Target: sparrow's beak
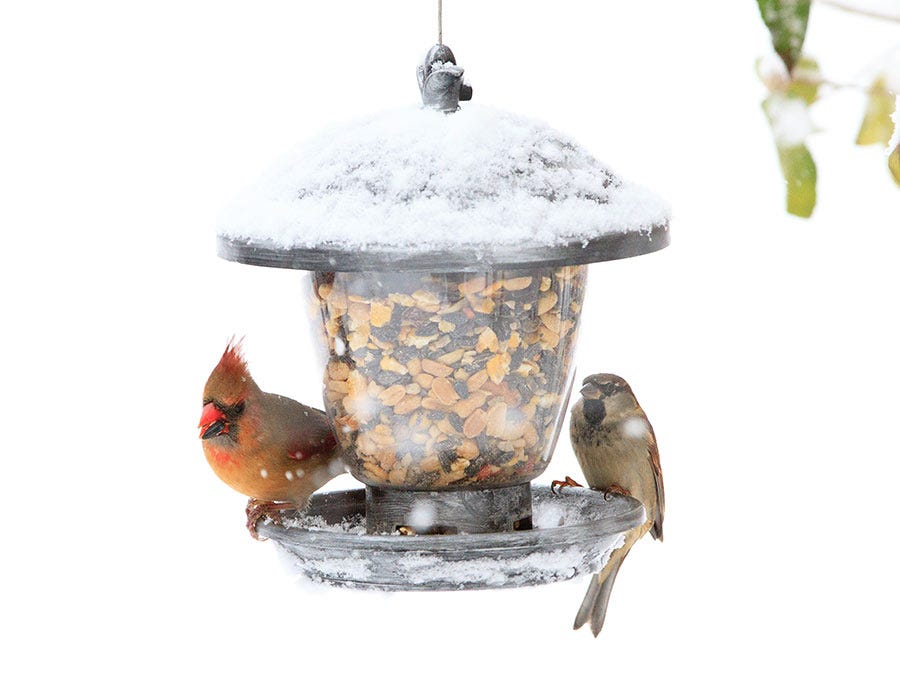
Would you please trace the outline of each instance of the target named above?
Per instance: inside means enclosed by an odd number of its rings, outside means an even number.
[[[602,399],[604,395],[600,388],[595,384],[591,383],[587,383],[582,386],[580,393],[585,400],[597,400]]]

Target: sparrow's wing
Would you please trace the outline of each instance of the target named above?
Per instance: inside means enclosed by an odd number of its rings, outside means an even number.
[[[651,530],[651,535],[656,539],[662,540],[663,536],[663,523],[665,511],[665,502],[663,478],[660,461],[658,447],[652,426],[647,420],[648,432],[648,450],[649,460],[653,474],[657,499],[656,512]]]

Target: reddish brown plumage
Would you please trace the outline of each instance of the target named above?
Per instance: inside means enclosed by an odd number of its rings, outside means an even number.
[[[232,338],[227,345],[218,365],[219,371],[224,374],[234,376],[240,376],[248,374],[248,370],[246,362],[243,356],[241,346],[242,340],[236,340]]]
[[[239,344],[230,343],[207,381],[203,396],[204,408],[200,422],[203,449],[210,467],[230,487],[260,502],[287,502],[298,508],[305,506],[311,494],[329,480],[343,471],[335,438],[324,412],[279,395],[263,392],[250,375]]]

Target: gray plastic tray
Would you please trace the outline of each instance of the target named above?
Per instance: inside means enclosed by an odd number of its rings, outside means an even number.
[[[285,518],[285,527],[268,523],[258,526],[260,536],[272,539],[282,548],[297,571],[311,581],[342,587],[396,591],[463,590],[516,587],[561,581],[598,571],[621,540],[624,532],[641,524],[644,518],[644,507],[632,497],[609,495],[583,488],[567,488],[554,495],[546,486],[532,486],[535,528],[530,530],[462,535],[365,535],[365,493],[364,489],[316,494],[307,513]]]

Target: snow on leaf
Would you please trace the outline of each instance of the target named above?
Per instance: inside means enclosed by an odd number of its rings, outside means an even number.
[[[808,112],[808,106],[804,99],[775,92],[763,101],[763,107],[772,130],[779,156],[782,172],[786,185],[787,210],[790,214],[806,218],[811,216],[816,203],[816,188],[817,172],[814,160],[805,144],[806,137],[814,130]]]
[[[786,96],[779,93],[775,93],[766,99],[763,105],[771,126],[776,144],[779,148],[796,146],[804,143],[807,137],[814,130],[809,114],[808,106],[802,99]]]
[[[822,80],[819,64],[813,58],[802,56],[795,66],[792,74],[788,74],[783,63],[772,53],[771,58],[763,57],[757,60],[756,69],[758,77],[771,93],[781,93],[791,97],[798,98],[810,105],[817,101]]]
[[[893,178],[898,185],[900,185],[900,94],[895,97],[893,112],[892,111],[891,118],[893,122],[893,133],[887,145],[888,157],[888,166]]]
[[[788,72],[792,72],[800,57],[808,22],[811,0],[757,0],[761,16],[771,35],[773,47],[784,62]]]
[[[895,147],[900,147],[900,94],[898,94],[895,99],[894,110],[891,116],[894,126],[893,134],[888,144],[888,150],[894,149],[896,151]]]

